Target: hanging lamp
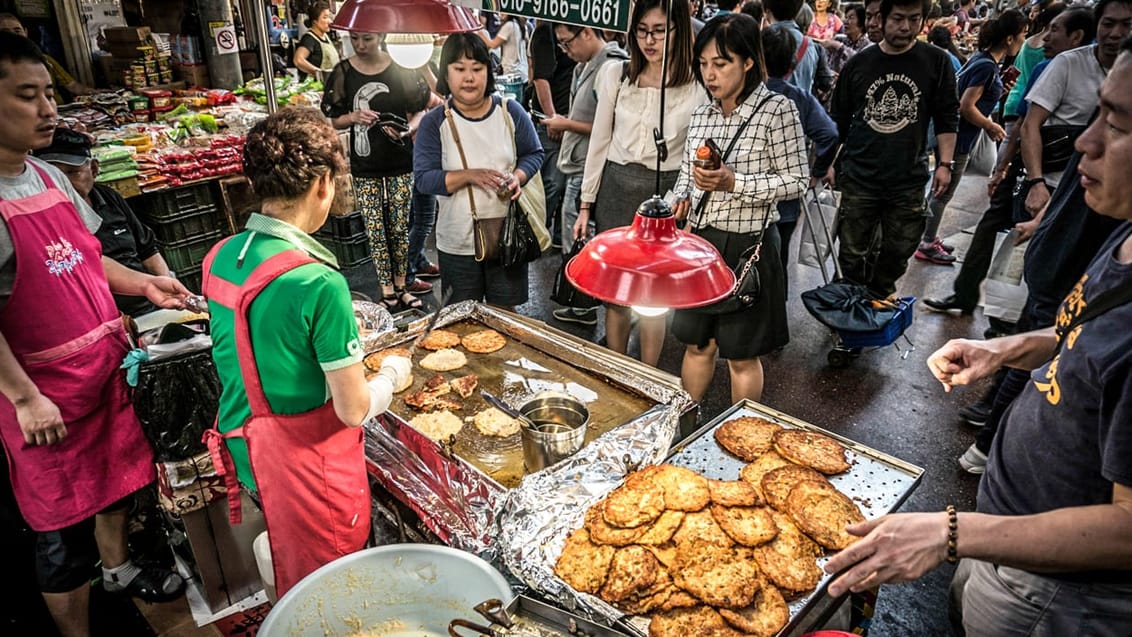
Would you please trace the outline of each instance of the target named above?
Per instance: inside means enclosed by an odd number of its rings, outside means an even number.
[[[669,19],[665,29],[665,44],[663,53],[659,127],[653,131],[657,152],[655,196],[640,204],[630,226],[610,229],[598,234],[566,265],[565,274],[572,285],[586,294],[612,304],[631,307],[643,316],[658,316],[670,309],[685,309],[709,305],[728,297],[735,284],[735,276],[715,247],[705,239],[677,228],[673,211],[660,195],[662,164],[669,154],[663,132],[665,96],[668,74],[668,45],[671,28]],[[668,0],[665,16],[671,15],[672,0]]]
[[[406,68],[418,68],[428,62],[433,52],[433,35],[472,31],[482,28],[472,9],[454,6],[445,0],[346,0],[339,9],[332,24],[334,28],[350,31],[387,34],[386,43],[388,52],[396,63]]]

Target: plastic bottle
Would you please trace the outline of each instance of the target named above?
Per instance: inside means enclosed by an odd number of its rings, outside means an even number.
[[[697,148],[696,155],[693,163],[702,168],[709,170],[718,170],[721,166],[722,158],[715,143],[711,139],[707,139],[704,144]]]

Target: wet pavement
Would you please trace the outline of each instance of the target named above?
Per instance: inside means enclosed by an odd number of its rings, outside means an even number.
[[[980,308],[972,317],[930,313],[917,301],[913,324],[906,332],[914,350],[902,338],[893,346],[867,351],[845,368],[830,368],[826,358],[834,342],[830,333],[805,311],[798,294],[823,283],[820,270],[793,264],[789,272],[790,286],[789,305],[791,340],[784,350],[764,359],[766,382],[762,403],[924,468],[920,485],[902,507],[901,511],[941,511],[950,503],[962,510],[973,510],[978,478],[962,471],[955,460],[974,440],[974,430],[958,417],[957,409],[977,401],[986,384],[946,394],[924,364],[928,356],[950,338],[980,338],[987,325]],[[882,587],[870,634],[876,636],[947,635],[947,588],[954,568],[945,565],[916,582]],[[531,267],[531,300],[517,309],[522,314],[542,320],[556,328],[596,342],[603,334],[602,320],[592,327],[557,321],[550,314],[558,306],[547,298],[561,257],[549,253]],[[965,177],[944,219],[941,233],[962,250],[962,229],[975,225],[986,203],[985,177]],[[946,296],[959,267],[928,264],[913,259],[906,275],[898,284],[900,296]],[[722,361],[717,364],[714,381],[701,406],[701,422],[706,422],[731,406],[727,369]],[[662,369],[679,376],[683,346],[669,335],[659,364]],[[377,293],[369,265],[347,272],[352,288],[373,296]],[[630,355],[636,355],[636,336],[630,342]],[[423,298],[435,305],[438,292]],[[790,254],[797,255],[797,237]]]

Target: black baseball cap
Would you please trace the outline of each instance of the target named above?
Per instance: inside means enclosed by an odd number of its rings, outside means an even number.
[[[80,166],[91,160],[92,156],[91,152],[92,142],[86,135],[66,128],[57,128],[50,145],[44,148],[32,151],[34,156],[45,161],[65,164],[72,166]]]

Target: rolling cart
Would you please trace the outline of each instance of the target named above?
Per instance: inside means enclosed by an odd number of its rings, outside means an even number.
[[[902,352],[901,357],[905,358],[916,348],[905,332],[912,323],[915,297],[902,297],[895,299],[878,299],[863,286],[843,281],[840,267],[833,249],[836,218],[829,219],[820,209],[823,201],[816,189],[812,188],[807,198],[805,228],[816,249],[817,263],[825,285],[802,293],[803,304],[813,317],[832,330],[834,345],[827,355],[827,361],[831,366],[839,368],[847,366],[864,351],[892,345]],[[903,336],[908,348],[901,350],[897,342]],[[831,257],[833,265],[832,274],[825,263]]]

